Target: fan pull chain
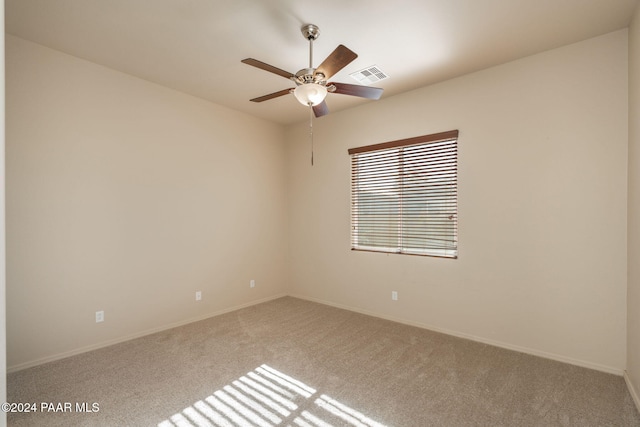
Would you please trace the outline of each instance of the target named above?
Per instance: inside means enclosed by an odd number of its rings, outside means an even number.
[[[311,164],[313,167],[314,163],[314,156],[313,135],[313,113],[312,104],[309,104],[310,117],[309,128],[309,133],[311,149]]]

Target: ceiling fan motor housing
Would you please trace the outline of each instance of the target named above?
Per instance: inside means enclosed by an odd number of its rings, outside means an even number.
[[[297,85],[313,83],[324,85],[326,84],[325,76],[321,73],[315,73],[315,68],[305,68],[298,71],[292,79]]]

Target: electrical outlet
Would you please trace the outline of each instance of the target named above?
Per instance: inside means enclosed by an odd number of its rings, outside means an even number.
[[[255,280],[253,279],[251,280],[250,281],[250,288],[254,288],[255,286]]]
[[[195,299],[196,301],[200,301],[202,298],[202,292],[200,291],[196,291],[195,295]]]
[[[397,301],[398,299],[398,292],[396,291],[392,291],[391,296],[392,300]]]
[[[104,321],[104,311],[97,311],[95,314],[95,319],[96,323],[99,323]]]

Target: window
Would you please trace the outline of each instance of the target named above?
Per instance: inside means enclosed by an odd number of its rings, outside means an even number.
[[[359,250],[457,258],[457,146],[458,130],[446,132],[368,146],[349,149],[352,168],[351,201],[351,245],[353,250]]]

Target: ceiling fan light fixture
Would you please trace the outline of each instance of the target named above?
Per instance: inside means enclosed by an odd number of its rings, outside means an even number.
[[[325,86],[315,83],[306,83],[296,87],[293,93],[297,100],[302,104],[306,106],[315,106],[323,102],[327,94],[327,89]]]

